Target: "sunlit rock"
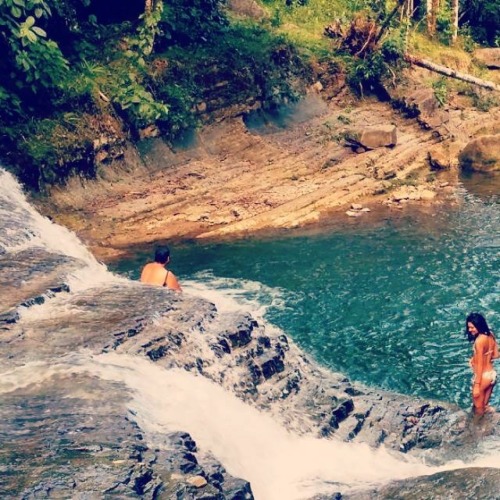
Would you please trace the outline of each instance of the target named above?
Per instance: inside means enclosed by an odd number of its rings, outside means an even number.
[[[463,170],[481,172],[491,172],[500,170],[500,134],[494,135],[487,135],[479,137],[471,141],[462,151],[459,156],[459,162],[460,166]]]

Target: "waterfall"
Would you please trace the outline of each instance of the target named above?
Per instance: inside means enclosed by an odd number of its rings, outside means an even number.
[[[250,480],[256,497],[261,500],[301,499],[340,490],[354,491],[388,481],[456,469],[466,465],[458,459],[440,467],[430,467],[415,459],[395,455],[382,448],[374,450],[363,444],[348,443],[296,435],[281,426],[269,415],[252,408],[209,380],[177,369],[168,371],[143,359],[114,353],[94,356],[82,352],[50,366],[34,363],[1,376],[0,394],[61,374],[66,375],[86,372],[104,379],[123,383],[132,396],[129,408],[140,427],[152,436],[181,429],[189,432],[202,450],[211,452],[224,464],[230,473]],[[500,456],[491,452],[466,467],[500,467]],[[150,446],[159,447],[161,443],[149,442]]]
[[[311,431],[298,435],[270,412],[262,411],[239,398],[222,384],[176,366],[154,362],[138,354],[148,338],[152,344],[165,335],[176,310],[174,306],[184,300],[215,299],[219,314],[252,311],[263,322],[263,306],[251,301],[241,302],[228,295],[224,288],[227,281],[222,281],[218,292],[212,294],[205,284],[194,281],[186,284],[187,293],[182,298],[164,289],[143,286],[115,276],[96,260],[73,233],[43,217],[28,203],[20,187],[11,175],[0,170],[0,260],[16,264],[16,256],[34,250],[63,259],[72,258],[78,265],[61,278],[69,285],[70,293],[63,297],[56,297],[23,312],[18,326],[7,327],[7,333],[0,332],[0,359],[13,358],[15,364],[4,364],[0,372],[0,393],[2,397],[24,390],[43,393],[45,385],[64,377],[77,383],[78,377],[86,374],[122,385],[127,395],[128,418],[133,419],[145,435],[145,440],[152,449],[163,447],[157,436],[175,431],[185,431],[192,435],[201,451],[212,454],[231,474],[249,480],[257,500],[273,500],[310,498],[317,494],[356,490],[394,480],[429,474],[466,466],[457,460],[440,467],[428,467],[422,460],[393,452],[381,447],[375,450],[362,443],[348,443],[335,439],[319,439]],[[183,334],[199,352],[206,352],[206,338],[211,329],[195,317]],[[495,448],[467,466],[500,467],[500,459]],[[279,303],[279,290],[264,290]],[[128,337],[131,347],[120,351],[121,342]],[[144,329],[150,337],[133,342]],[[211,352],[210,364],[223,363]],[[165,314],[157,311],[166,306],[170,307]],[[100,330],[106,346],[102,347],[99,335]],[[260,284],[245,284],[257,290]],[[197,314],[194,301],[190,313]],[[225,378],[223,365],[220,380]],[[10,276],[3,276],[4,283]]]
[[[19,184],[11,174],[0,168],[0,224],[0,254],[4,252],[14,254],[29,249],[42,249],[48,253],[73,258],[81,262],[80,269],[76,270],[68,279],[67,283],[72,290],[80,289],[95,286],[100,283],[105,283],[121,281],[120,277],[110,274],[104,265],[99,263],[74,233],[42,216],[28,201]]]

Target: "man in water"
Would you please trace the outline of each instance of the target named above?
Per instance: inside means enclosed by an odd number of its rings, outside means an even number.
[[[145,265],[142,271],[140,279],[141,282],[149,284],[163,286],[176,291],[181,292],[182,290],[180,285],[175,275],[171,271],[166,268],[166,266],[170,261],[170,251],[168,247],[165,246],[156,248],[154,262],[151,262]]]

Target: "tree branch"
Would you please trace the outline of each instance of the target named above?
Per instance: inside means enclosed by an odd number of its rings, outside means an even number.
[[[471,75],[462,73],[444,66],[442,66],[427,60],[419,58],[410,54],[406,53],[403,58],[411,64],[425,68],[443,75],[463,81],[494,91],[500,92],[500,86],[490,81],[480,79]]]

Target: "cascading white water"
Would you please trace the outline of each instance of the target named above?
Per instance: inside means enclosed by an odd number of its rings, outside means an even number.
[[[40,383],[56,374],[60,376],[87,372],[106,380],[121,382],[128,388],[132,397],[129,407],[137,422],[147,436],[181,430],[191,433],[201,451],[210,452],[225,465],[229,473],[250,480],[257,500],[306,499],[317,494],[349,489],[353,490],[389,481],[465,467],[459,460],[440,467],[429,467],[411,457],[395,456],[384,449],[374,450],[365,445],[294,435],[278,424],[271,416],[251,407],[209,380],[181,370],[167,370],[144,359],[114,353],[94,356],[79,352],[50,366],[34,363],[1,375],[0,394],[35,383]],[[500,467],[500,456],[492,453],[466,466]],[[162,446],[157,443],[149,442],[153,447]]]
[[[29,203],[19,184],[11,174],[0,168],[0,221],[5,225],[4,234],[0,233],[0,246],[9,253],[13,253],[29,248],[40,247],[49,252],[75,258],[82,262],[82,268],[69,276],[67,282],[72,290],[78,290],[99,285],[103,283],[122,281],[121,277],[111,274],[104,265],[99,263],[73,232],[59,225],[55,224],[35,210]],[[8,221],[12,222],[11,227],[7,226]]]

